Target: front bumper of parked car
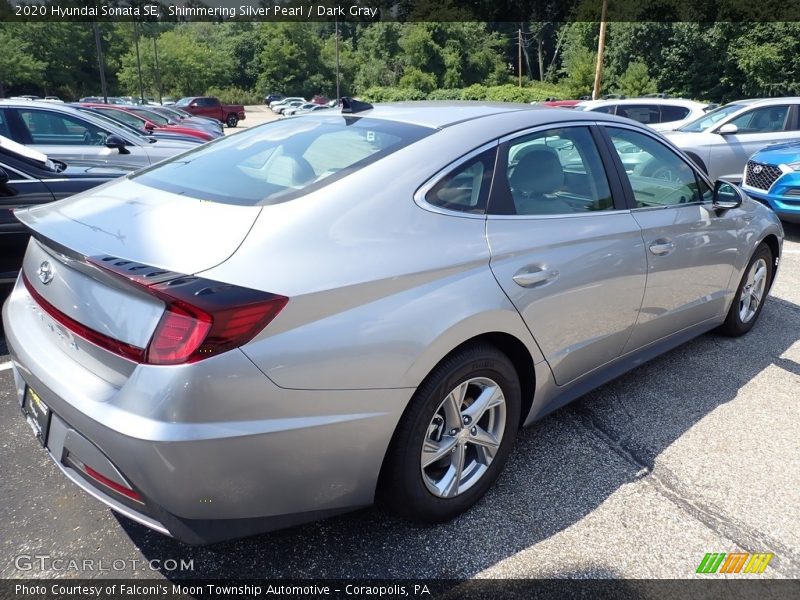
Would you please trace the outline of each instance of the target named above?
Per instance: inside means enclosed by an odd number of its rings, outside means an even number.
[[[742,186],[746,193],[756,200],[768,206],[783,220],[787,222],[800,223],[800,172],[793,171],[783,174],[770,186],[769,190],[762,190],[746,184]]]

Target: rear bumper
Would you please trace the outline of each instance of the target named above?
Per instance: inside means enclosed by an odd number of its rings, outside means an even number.
[[[70,346],[59,343],[59,337],[41,322],[24,287],[18,284],[3,308],[3,322],[20,400],[27,386],[32,387],[52,411],[51,428],[46,440],[47,451],[65,474],[85,490],[114,509],[147,526],[190,543],[205,543],[243,536],[313,520],[372,503],[379,471],[394,428],[411,394],[409,390],[308,391],[279,389],[238,350],[184,367],[137,367],[123,385],[111,385],[69,357]],[[74,465],[88,464],[92,469],[137,491],[143,503],[133,503],[85,476]]]

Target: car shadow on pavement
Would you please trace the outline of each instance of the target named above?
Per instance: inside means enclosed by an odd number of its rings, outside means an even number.
[[[451,522],[437,526],[417,526],[373,508],[319,522],[241,540],[202,547],[191,547],[155,533],[123,517],[116,517],[146,558],[195,559],[193,572],[161,572],[169,579],[208,577],[264,578],[269,577],[324,578],[468,578],[564,530],[593,512],[623,485],[650,476],[661,453],[714,410],[734,399],[742,388],[766,369],[775,366],[797,373],[800,366],[782,356],[800,337],[800,307],[782,299],[768,298],[759,321],[749,335],[735,340],[710,333],[683,345],[587,395],[519,433],[510,461],[497,483],[477,506]]]

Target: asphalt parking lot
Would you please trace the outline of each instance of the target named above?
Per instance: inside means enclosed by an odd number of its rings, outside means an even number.
[[[691,578],[706,552],[771,552],[775,555],[762,577],[800,578],[800,237],[800,226],[788,226],[781,271],[757,325],[749,335],[735,340],[709,333],[605,386],[520,433],[510,463],[492,491],[476,508],[451,523],[434,527],[414,526],[373,508],[326,521],[211,547],[189,547],[150,531],[105,508],[66,480],[38,445],[19,412],[9,369],[0,365],[0,466],[0,577],[304,577],[449,578],[474,577]],[[58,571],[14,559],[21,555],[96,561],[127,561],[125,570]],[[143,560],[193,560],[191,571],[150,570]],[[0,354],[7,352],[0,336]]]

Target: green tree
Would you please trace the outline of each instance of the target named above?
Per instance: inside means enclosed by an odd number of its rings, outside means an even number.
[[[322,60],[322,41],[311,26],[313,24],[292,22],[260,23],[260,32],[263,42],[263,49],[259,57],[260,74],[258,80],[258,87],[265,92],[279,92],[288,95],[298,95],[309,96],[321,93],[330,93],[335,86],[331,65]]]
[[[16,35],[12,24],[0,25],[0,68],[0,98],[5,97],[5,86],[36,82],[44,70],[45,64],[33,58],[30,51],[30,46],[27,42]]]
[[[617,88],[620,93],[630,97],[635,97],[656,92],[657,88],[656,81],[650,77],[647,65],[643,62],[636,61],[631,63],[625,71],[617,80]]]

